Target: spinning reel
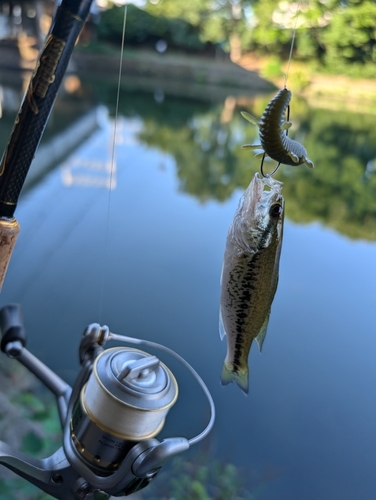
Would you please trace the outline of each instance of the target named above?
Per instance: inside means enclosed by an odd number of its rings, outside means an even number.
[[[108,327],[93,323],[85,329],[79,348],[79,357],[82,368],[72,388],[25,348],[26,336],[21,320],[20,307],[16,304],[10,304],[0,309],[1,350],[10,357],[16,359],[41,380],[56,396],[60,420],[63,430],[63,446],[48,458],[38,459],[27,456],[0,441],[0,463],[54,497],[63,500],[106,500],[111,495],[128,495],[147,486],[157,474],[167,460],[184,451],[207,435],[214,424],[215,412],[213,400],[203,381],[189,364],[172,350],[156,343],[110,333]],[[211,409],[210,421],[202,433],[191,439],[177,437],[164,439],[161,443],[155,438],[162,428],[168,411],[177,400],[178,388],[174,375],[158,358],[138,349],[126,347],[117,347],[104,350],[104,345],[109,340],[145,345],[163,350],[178,359],[195,377],[207,396]]]

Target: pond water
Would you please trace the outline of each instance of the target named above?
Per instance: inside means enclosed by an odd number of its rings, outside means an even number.
[[[259,117],[270,95],[235,99],[229,96],[222,102],[199,101],[164,94],[161,87],[145,93],[123,87],[120,96],[120,114],[117,127],[113,189],[109,191],[115,85],[97,82],[94,86],[83,79],[73,95],[62,93],[51,122],[50,135],[60,109],[67,123],[77,120],[77,99],[84,94],[87,109],[95,110],[96,129],[59,164],[24,190],[16,214],[22,228],[1,295],[1,305],[11,302],[21,303],[31,351],[71,384],[79,370],[77,350],[83,328],[94,321],[109,325],[111,331],[159,342],[177,351],[194,366],[209,387],[216,405],[217,419],[210,437],[191,451],[187,459],[208,469],[232,463],[244,488],[228,497],[213,493],[210,498],[248,498],[264,500],[328,500],[373,499],[376,489],[374,466],[376,459],[375,341],[376,225],[376,139],[375,114],[313,108],[297,98],[291,105],[292,135],[303,142],[316,169],[282,167],[275,177],[284,182],[286,215],[279,281],[262,356],[254,345],[249,356],[250,390],[246,398],[236,385],[221,387],[219,380],[226,349],[218,334],[219,280],[227,231],[241,195],[260,163],[239,145],[256,140],[256,131],[238,114],[243,108]],[[207,404],[191,375],[173,361],[161,356],[175,373],[181,390],[177,405],[169,413],[162,436],[193,436],[205,427],[209,414]],[[144,492],[143,498],[164,498],[161,492],[174,473],[173,468]],[[11,129],[10,111],[1,119],[3,136]],[[209,498],[188,493],[179,497],[175,490],[175,498]]]

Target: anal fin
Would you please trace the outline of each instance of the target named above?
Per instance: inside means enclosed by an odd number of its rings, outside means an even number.
[[[262,347],[266,336],[268,324],[270,316],[270,308],[263,323],[263,324],[257,336],[256,335],[256,340],[259,347],[260,352],[262,352]]]

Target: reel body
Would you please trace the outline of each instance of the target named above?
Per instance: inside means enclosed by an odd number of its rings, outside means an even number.
[[[164,346],[159,347],[175,356],[194,374],[208,396],[212,414],[209,424],[201,434],[189,440],[181,437],[169,438],[160,442],[155,438],[163,427],[168,412],[178,398],[178,387],[174,375],[158,358],[140,350],[128,347],[117,347],[104,350],[103,346],[110,339],[159,346],[153,343],[110,333],[108,327],[93,323],[85,329],[79,348],[79,355],[82,368],[72,388],[25,348],[26,336],[22,323],[19,304],[11,304],[0,309],[1,349],[10,357],[15,358],[39,378],[56,396],[60,419],[63,430],[63,445],[51,456],[45,459],[31,458],[0,441],[0,463],[54,497],[63,500],[103,500],[112,495],[128,495],[147,486],[168,459],[184,451],[207,435],[214,423],[214,407],[210,394],[202,381],[190,365],[178,355]]]
[[[121,347],[104,350],[95,360],[93,370],[74,407],[70,424],[72,438],[77,450],[90,465],[106,470],[116,470],[134,444],[139,441],[155,437],[163,427],[167,413],[177,399],[178,392],[176,379],[167,367],[156,357],[142,351],[130,348]]]

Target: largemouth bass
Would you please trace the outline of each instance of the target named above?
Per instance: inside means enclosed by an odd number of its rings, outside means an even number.
[[[284,201],[281,191],[284,184],[269,177],[261,178],[257,172],[240,201],[227,237],[221,280],[220,313],[220,328],[221,338],[227,335],[227,354],[224,362],[221,379],[222,386],[235,381],[246,394],[249,383],[248,356],[253,340],[256,339],[261,353],[263,342],[265,338],[272,302],[278,285],[279,264],[282,242],[284,214]]]

